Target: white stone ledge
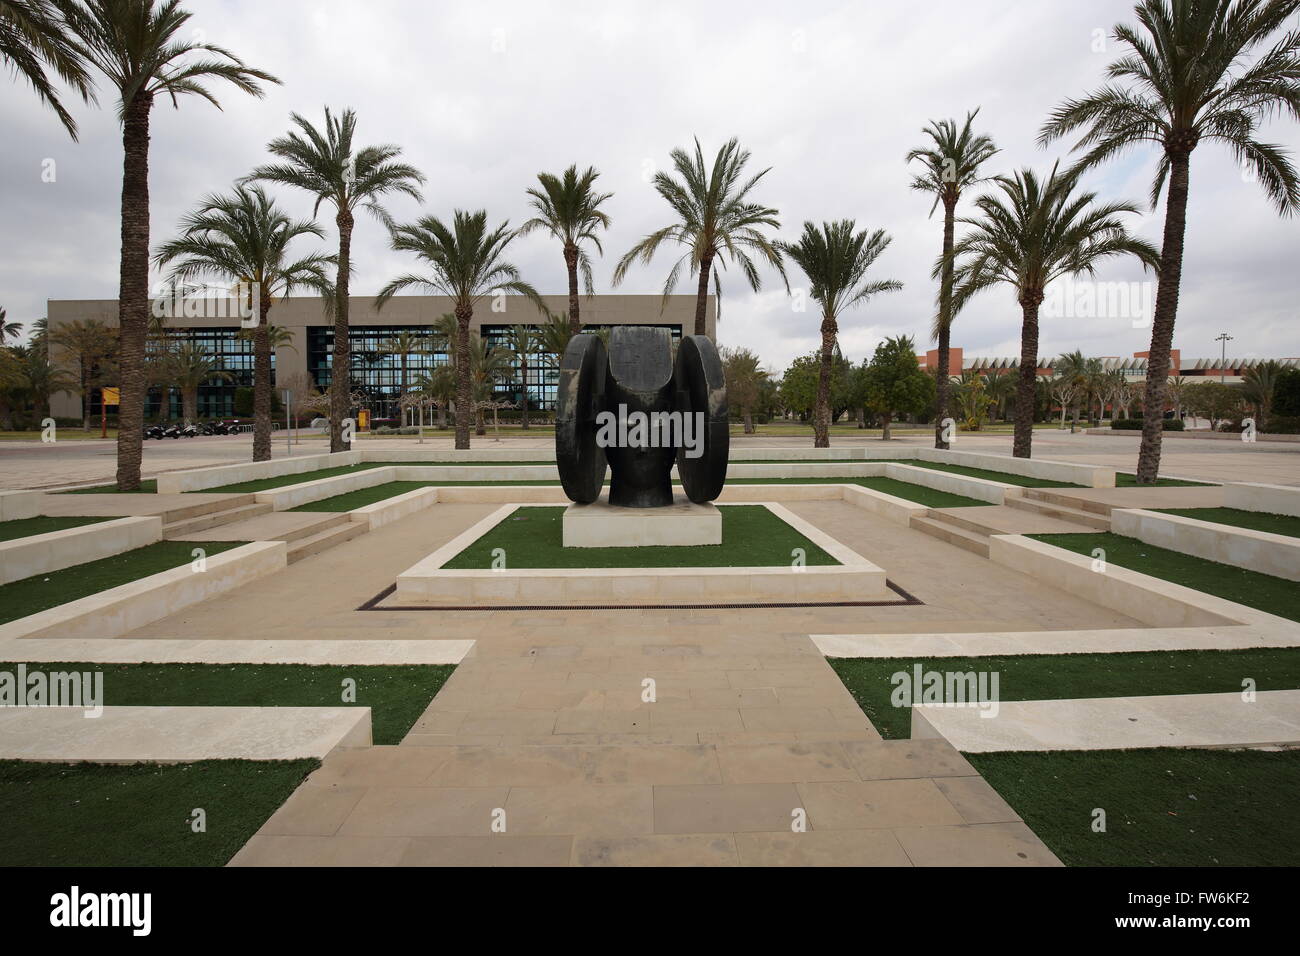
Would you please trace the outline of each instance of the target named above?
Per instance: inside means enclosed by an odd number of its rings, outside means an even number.
[[[912,465],[891,463],[884,466],[885,477],[995,504],[1003,504],[1008,497],[1017,497],[1023,495],[1023,489],[1019,486]]]
[[[349,492],[395,481],[395,469],[380,467],[359,470],[353,473],[312,480],[255,493],[255,500],[259,503],[270,503],[275,511],[288,510],[306,504]]]
[[[156,574],[0,625],[0,645],[9,640],[47,637],[58,638],[113,638],[168,616],[182,609],[284,568],[287,564],[287,545],[282,541],[250,543],[206,558],[204,571],[194,571],[190,564]]]
[[[1300,487],[1260,483],[1246,483],[1228,483],[1223,486],[1224,506],[1249,511],[1296,516],[1300,516]]]
[[[439,499],[439,488],[420,488],[350,511],[350,521],[367,523],[371,531],[434,505]]]
[[[1115,472],[1113,468],[1039,459],[960,451],[953,449],[916,448],[915,458],[925,461],[944,463],[1004,472],[1021,476],[1078,484],[1087,487],[1115,487]]]
[[[1294,581],[1300,581],[1300,538],[1215,523],[1178,515],[1165,514],[1141,509],[1117,509],[1111,512],[1111,531],[1159,547],[1216,562]]]
[[[176,763],[212,759],[283,760],[315,757],[321,759],[338,749],[363,748],[372,744],[370,707],[316,707],[108,706],[99,717],[88,718],[80,708],[0,708],[0,759],[58,762],[130,763],[145,762]]]
[[[310,455],[170,472],[157,477],[157,486],[159,494],[171,494],[203,490],[233,484],[354,464],[363,460],[360,452],[352,451],[330,454]]]
[[[555,461],[555,451],[553,442],[543,447],[518,448],[514,447],[455,449],[413,443],[408,447],[369,448],[360,443],[353,453],[362,456],[359,460],[367,462],[492,462],[528,460],[533,461]]]
[[[45,493],[37,491],[5,491],[0,493],[0,521],[6,521],[24,519],[40,516],[43,512],[42,507]]]
[[[103,521],[0,543],[0,585],[100,559],[160,541],[162,534],[162,518],[157,516],[140,516]]]

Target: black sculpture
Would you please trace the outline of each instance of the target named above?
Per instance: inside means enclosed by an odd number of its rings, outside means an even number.
[[[706,336],[682,336],[674,363],[669,330],[655,327],[623,326],[613,328],[608,353],[601,339],[589,333],[572,337],[560,365],[556,419],[556,456],[563,487],[570,500],[588,505],[599,498],[608,464],[611,474],[609,504],[626,507],[648,508],[672,505],[671,469],[675,460],[684,490],[691,501],[702,504],[717,498],[725,482],[729,442],[726,391],[722,367],[715,345]]]

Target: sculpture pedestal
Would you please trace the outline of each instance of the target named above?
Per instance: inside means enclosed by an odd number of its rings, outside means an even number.
[[[562,543],[564,547],[588,548],[611,547],[721,545],[722,541],[722,522],[720,510],[713,503],[697,504],[681,495],[675,495],[673,505],[651,508],[629,508],[610,505],[605,494],[599,500],[590,504],[571,504],[564,513],[562,527]]]

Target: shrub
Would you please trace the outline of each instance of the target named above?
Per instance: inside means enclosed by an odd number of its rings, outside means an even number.
[[[1300,369],[1288,369],[1277,376],[1273,392],[1272,412],[1275,417],[1284,418],[1300,418]]]
[[[1273,414],[1268,420],[1266,424],[1260,431],[1269,434],[1300,435],[1300,415],[1281,415]]]
[[[1143,420],[1139,418],[1131,418],[1127,419],[1116,419],[1111,422],[1111,430],[1141,430],[1143,426]],[[1184,421],[1177,419],[1165,419],[1162,423],[1162,431],[1184,431]]]

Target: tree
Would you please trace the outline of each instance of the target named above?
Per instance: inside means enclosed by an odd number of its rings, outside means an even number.
[[[198,389],[205,383],[215,380],[231,380],[231,375],[222,368],[221,360],[210,351],[192,342],[182,343],[170,356],[167,364],[170,381],[180,388],[182,400],[182,416],[184,421],[193,423],[197,418]]]
[[[1275,389],[1280,375],[1288,368],[1276,360],[1267,360],[1245,370],[1242,379],[1242,394],[1255,410],[1258,428],[1263,429],[1267,423],[1272,410]]]
[[[74,6],[69,0],[0,0],[0,61],[29,82],[39,99],[53,110],[73,140],[77,140],[77,124],[56,93],[53,79],[46,72],[47,67],[89,103],[94,96],[84,57],[67,22],[67,15]]]
[[[1056,165],[1044,181],[1029,168],[994,180],[1002,196],[992,193],[976,199],[980,217],[960,219],[971,231],[954,245],[953,256],[955,262],[953,314],[957,314],[976,293],[1002,283],[1011,286],[1022,311],[1021,349],[1012,455],[1028,458],[1031,454],[1038,360],[1038,314],[1048,283],[1062,276],[1094,275],[1098,262],[1117,255],[1135,255],[1146,267],[1154,264],[1159,256],[1150,243],[1129,234],[1120,216],[1138,211],[1127,202],[1097,203],[1095,192],[1076,192],[1077,174],[1059,173]]]
[[[980,175],[980,167],[999,151],[990,137],[972,132],[972,125],[979,109],[969,113],[960,131],[955,120],[949,119],[929,123],[922,132],[931,139],[931,145],[909,151],[906,162],[920,161],[924,170],[912,179],[911,188],[933,196],[931,215],[941,202],[944,210],[944,221],[937,314],[932,331],[938,346],[936,386],[935,448],[946,449],[944,419],[948,417],[950,381],[950,338],[952,314],[953,268],[951,255],[954,242],[955,211],[963,190],[986,179]]]
[[[820,351],[809,355],[797,357],[783,374],[778,390],[779,396],[785,408],[805,419],[812,418],[816,405],[821,363]],[[847,407],[852,401],[852,368],[837,347],[832,358],[832,370],[830,386],[830,404],[832,409]]]
[[[506,338],[506,350],[518,364],[518,380],[520,384],[520,397],[519,402],[521,417],[521,428],[526,430],[530,427],[529,416],[528,374],[538,347],[538,332],[533,326],[519,324],[511,327]]]
[[[1190,409],[1210,420],[1211,430],[1216,430],[1220,424],[1239,420],[1244,412],[1243,395],[1239,389],[1216,381],[1206,381],[1188,385],[1186,403]],[[1163,418],[1160,414],[1148,417]]]
[[[1062,373],[1058,361],[1054,365],[1054,372],[1049,381],[1049,389],[1051,398],[1061,406],[1060,430],[1064,430],[1067,411],[1067,406],[1074,401],[1077,391],[1077,385],[1071,377]]]
[[[887,338],[878,344],[866,373],[867,407],[882,416],[883,422],[882,440],[889,440],[891,421],[895,415],[919,413],[929,407],[934,398],[935,380],[920,368],[916,358],[914,340],[908,335]]]
[[[959,412],[961,414],[963,427],[968,431],[979,431],[982,427],[988,410],[994,403],[994,399],[988,394],[986,377],[971,369],[966,369],[955,381],[954,391]]]
[[[8,344],[9,340],[16,340],[23,327],[22,323],[8,321],[6,310],[0,306],[0,347]]]
[[[376,300],[376,309],[382,309],[395,293],[412,286],[422,287],[452,298],[457,325],[454,363],[458,375],[455,447],[462,450],[470,447],[468,411],[472,406],[469,328],[475,303],[483,296],[498,290],[518,293],[526,297],[540,310],[545,311],[544,302],[534,288],[522,280],[517,269],[502,257],[517,233],[510,231],[506,222],[492,230],[488,230],[486,210],[471,212],[456,209],[451,228],[435,217],[427,215],[415,223],[396,227],[391,235],[394,250],[412,252],[431,268],[426,274],[405,274],[394,279],[384,286]]]
[[[1083,355],[1080,349],[1059,356],[1053,363],[1053,371],[1058,380],[1069,385],[1071,396],[1071,434],[1075,431],[1078,424],[1080,407],[1089,401],[1091,384],[1098,362]]]
[[[593,185],[599,174],[592,166],[579,175],[576,165],[572,165],[559,177],[549,173],[537,174],[541,189],[529,188],[530,204],[538,214],[521,225],[519,235],[525,235],[536,230],[543,230],[561,242],[568,280],[569,322],[573,335],[581,330],[578,277],[580,271],[588,297],[594,292],[590,257],[583,244],[589,242],[602,255],[603,249],[597,235],[597,229],[608,229],[611,223],[608,215],[598,208],[614,194],[594,192]]]
[[[1181,419],[1183,408],[1186,404],[1184,398],[1188,384],[1187,380],[1179,376],[1170,376],[1166,384],[1166,398],[1173,406],[1175,418]]]
[[[323,132],[298,113],[292,113],[290,119],[299,129],[268,143],[268,151],[286,162],[259,166],[248,178],[274,182],[304,190],[315,197],[314,217],[322,203],[333,205],[339,237],[335,288],[333,353],[330,398],[330,452],[345,451],[349,446],[343,439],[343,421],[350,409],[351,351],[349,328],[351,261],[350,252],[356,212],[364,208],[391,230],[394,223],[380,200],[395,193],[421,200],[419,186],[426,178],[412,165],[396,161],[402,150],[393,143],[354,148],[357,117],[350,108],[336,115],[326,106]]]
[[[334,291],[326,267],[336,264],[336,256],[314,253],[291,260],[288,246],[300,236],[324,237],[321,228],[309,220],[291,220],[259,186],[238,183],[228,195],[213,194],[202,200],[197,210],[182,219],[180,236],[160,246],[154,258],[159,267],[170,267],[170,282],[183,283],[202,276],[213,276],[228,282],[247,284],[258,311],[254,340],[254,420],[253,461],[263,461],[271,458],[271,417],[272,409],[270,313],[275,297],[287,297],[296,289],[312,289],[328,302]]]
[[[231,52],[183,35],[191,15],[174,0],[87,0],[67,7],[64,13],[88,62],[104,74],[118,96],[123,133],[123,167],[119,307],[120,351],[120,396],[116,483],[119,491],[139,490],[147,378],[146,345],[149,314],[149,198],[148,171],[151,109],[157,96],[165,96],[175,104],[182,95],[196,95],[218,106],[216,98],[203,83],[213,79],[224,80],[252,96],[263,96],[262,82],[279,83],[272,75],[247,66]]]
[[[1162,435],[1161,421],[1179,296],[1187,211],[1191,154],[1202,140],[1222,142],[1263,189],[1280,214],[1292,215],[1300,208],[1300,177],[1284,149],[1254,138],[1261,123],[1279,112],[1300,119],[1300,30],[1290,29],[1271,47],[1252,59],[1251,55],[1300,10],[1300,0],[1141,0],[1134,10],[1142,30],[1123,24],[1114,26],[1114,38],[1133,52],[1111,63],[1106,71],[1115,82],[1057,108],[1039,135],[1043,145],[1079,130],[1083,134],[1074,148],[1086,150],[1078,166],[1092,168],[1140,144],[1155,143],[1163,151],[1149,197],[1154,210],[1167,181],[1169,185],[1146,381],[1145,415],[1137,469],[1138,484],[1153,484],[1158,476]]]
[[[671,207],[678,221],[646,236],[619,260],[613,275],[614,286],[620,285],[635,260],[648,265],[661,245],[670,240],[688,249],[674,264],[664,284],[664,299],[674,291],[684,265],[689,275],[698,277],[694,335],[705,335],[707,302],[710,275],[718,298],[718,318],[721,319],[720,259],[727,258],[738,265],[753,291],[759,291],[761,283],[754,256],[776,269],[785,280],[779,244],[768,239],[762,229],[779,229],[778,210],[748,201],[748,194],[770,169],[765,169],[747,179],[742,178],[751,154],[733,138],[719,150],[710,169],[706,167],[701,147],[697,138],[693,156],[678,147],[670,155],[677,178],[664,171],[656,173],[652,182],[656,190]]]
[[[74,391],[82,397],[83,431],[90,429],[90,396],[93,389],[114,380],[116,373],[118,346],[118,331],[95,319],[84,319],[58,325],[49,336],[50,342],[72,358],[76,363]]]
[[[438,408],[438,427],[441,431],[446,429],[446,410],[454,402],[457,390],[457,376],[452,362],[436,365],[431,371],[418,373],[413,382],[413,387],[416,392],[427,397]]]
[[[427,354],[431,351],[428,336],[403,329],[396,335],[382,343],[379,350],[383,354],[399,356],[400,367],[399,390],[399,403],[408,390],[408,373],[410,356]]]
[[[1292,367],[1279,374],[1275,383],[1273,393],[1273,412],[1280,417],[1300,417],[1300,368]]]
[[[469,351],[473,406],[475,411],[475,431],[477,435],[485,435],[486,429],[483,412],[489,407],[497,408],[506,403],[499,403],[494,399],[498,384],[508,379],[512,372],[512,357],[509,350],[489,345],[486,339],[477,334],[471,334]]]
[[[721,355],[728,401],[741,412],[744,434],[754,434],[753,412],[759,401],[763,383],[769,375],[761,366],[759,356],[750,350],[742,348],[722,348]]]
[[[824,222],[820,230],[812,222],[805,222],[802,235],[797,243],[780,243],[781,251],[800,266],[811,282],[810,296],[822,306],[820,367],[814,417],[814,447],[829,447],[831,356],[837,345],[839,315],[881,292],[902,289],[902,284],[894,280],[867,280],[867,273],[892,240],[883,230],[856,232],[853,220],[842,220],[834,223]]]

